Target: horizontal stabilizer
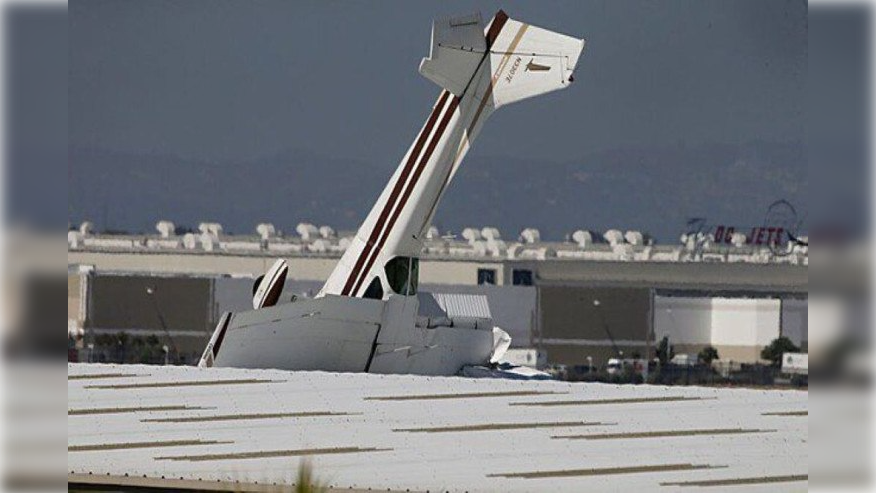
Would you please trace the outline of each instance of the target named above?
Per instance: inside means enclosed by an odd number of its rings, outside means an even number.
[[[585,44],[584,40],[561,34],[517,21],[508,18],[490,51],[490,63],[494,74],[493,103],[495,108],[511,103],[567,87],[573,80],[572,75]]]
[[[422,60],[419,70],[421,74],[457,96],[461,97],[483,58],[486,48],[486,41],[484,37],[484,27],[481,15],[477,13],[468,16],[433,21],[431,51],[429,57]]]

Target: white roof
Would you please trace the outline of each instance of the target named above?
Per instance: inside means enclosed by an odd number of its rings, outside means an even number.
[[[746,491],[807,490],[808,392],[792,391],[643,386],[385,375],[211,368],[70,364],[68,368],[68,478],[113,477],[152,481],[171,480],[281,484],[294,483],[299,461],[310,455],[315,475],[336,488],[405,491],[674,491],[682,488],[660,484],[718,480],[755,480]],[[785,482],[766,483],[764,478],[785,477]]]

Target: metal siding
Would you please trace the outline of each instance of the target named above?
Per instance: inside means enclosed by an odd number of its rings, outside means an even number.
[[[449,317],[467,317],[492,318],[486,296],[480,295],[453,293],[432,293],[439,306],[446,312]]]
[[[651,326],[651,291],[646,288],[610,288],[559,286],[539,286],[540,298],[539,308],[542,318],[541,335],[547,348],[547,358],[550,363],[577,364],[586,364],[586,356],[590,355],[596,365],[603,365],[609,357],[616,356],[611,344],[610,338],[615,339],[616,344],[627,358],[636,352],[643,356],[647,354],[647,341]]]
[[[208,337],[212,327],[210,299],[210,279],[201,278],[131,276],[97,276],[91,279],[92,303],[88,326],[94,328],[126,330],[127,329],[149,329],[155,331],[163,330],[157,313],[150,296],[146,291],[147,287],[152,287],[160,310],[166,321],[169,330],[204,331]]]

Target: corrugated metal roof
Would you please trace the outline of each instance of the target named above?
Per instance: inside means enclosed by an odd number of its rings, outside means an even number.
[[[451,318],[455,317],[492,318],[489,305],[486,296],[475,294],[443,293],[431,293],[439,305],[447,314]]]
[[[68,366],[68,471],[73,478],[103,477],[135,478],[170,486],[169,480],[224,482],[265,485],[294,483],[299,463],[309,457],[317,477],[340,489],[395,491],[687,491],[686,483],[701,483],[719,490],[741,484],[765,491],[806,491],[808,468],[808,392],[793,391],[644,386],[385,375],[214,368],[126,366],[73,364]]]

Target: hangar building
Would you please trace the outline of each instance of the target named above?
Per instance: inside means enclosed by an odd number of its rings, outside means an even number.
[[[756,361],[763,346],[783,334],[799,345],[807,345],[808,248],[789,247],[785,252],[740,241],[733,245],[713,244],[708,237],[684,239],[677,245],[658,245],[638,233],[612,230],[600,235],[582,229],[571,234],[566,242],[542,242],[537,230],[527,229],[512,241],[504,239],[495,228],[466,228],[461,238],[442,237],[432,230],[420,263],[420,286],[423,291],[483,295],[488,299],[495,322],[513,336],[512,347],[541,350],[551,363],[582,364],[589,357],[596,366],[617,355],[652,357],[656,341],[667,336],[678,353],[693,353],[710,344],[718,349],[722,359],[743,362]],[[87,223],[68,234],[68,330],[89,336],[121,332],[169,338],[189,363],[198,356],[222,312],[247,309],[254,279],[264,273],[276,258],[286,258],[290,271],[283,298],[314,296],[349,243],[350,233],[337,233],[331,228],[299,223],[294,234],[279,234],[272,225],[259,224],[256,235],[227,235],[217,223],[202,223],[198,232],[175,234],[172,223],[161,221],[154,235],[94,235]]]

